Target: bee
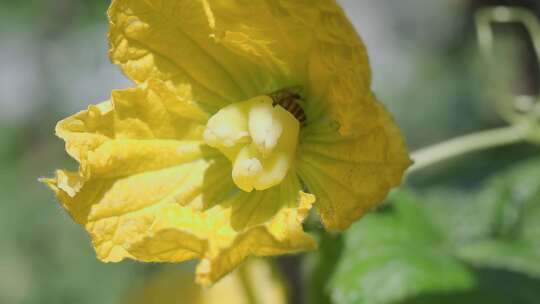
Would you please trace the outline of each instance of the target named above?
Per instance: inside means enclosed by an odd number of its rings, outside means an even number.
[[[304,111],[297,101],[302,100],[302,98],[298,91],[300,90],[296,88],[287,88],[276,91],[267,95],[272,98],[274,107],[278,105],[285,109],[295,117],[299,121],[301,126],[305,126],[307,117]]]

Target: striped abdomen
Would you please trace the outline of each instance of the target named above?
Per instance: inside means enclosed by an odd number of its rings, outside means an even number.
[[[282,107],[290,113],[299,121],[301,126],[305,125],[307,119],[306,115],[304,111],[298,103],[297,101],[301,99],[301,96],[293,89],[286,88],[275,92],[268,95],[272,98],[274,107],[278,105]]]

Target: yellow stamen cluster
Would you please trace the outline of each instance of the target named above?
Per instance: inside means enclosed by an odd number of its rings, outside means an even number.
[[[204,139],[206,143],[222,152],[233,164],[232,176],[235,184],[243,191],[248,192],[254,190],[264,190],[277,185],[285,178],[292,164],[297,146],[300,126],[296,118],[284,108],[272,105],[272,99],[268,96],[259,96],[246,101],[232,104],[220,110],[209,120],[204,133]]]

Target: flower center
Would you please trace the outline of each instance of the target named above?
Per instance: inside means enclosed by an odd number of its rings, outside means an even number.
[[[300,122],[291,111],[275,102],[275,97],[263,95],[251,99],[226,106],[209,119],[204,134],[204,140],[208,145],[217,149],[227,157],[233,165],[232,174],[234,183],[242,190],[248,192],[254,190],[264,190],[280,184],[287,174],[292,164],[297,146],[300,127]]]

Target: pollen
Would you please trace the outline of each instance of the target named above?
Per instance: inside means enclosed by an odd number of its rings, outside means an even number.
[[[282,107],[274,107],[272,99],[268,96],[259,96],[249,100],[229,105],[218,111],[208,122],[204,134],[205,142],[210,146],[217,149],[232,162],[232,178],[237,187],[246,192],[250,192],[254,190],[266,190],[281,183],[291,168],[295,155],[300,127],[298,120],[290,113]]]

